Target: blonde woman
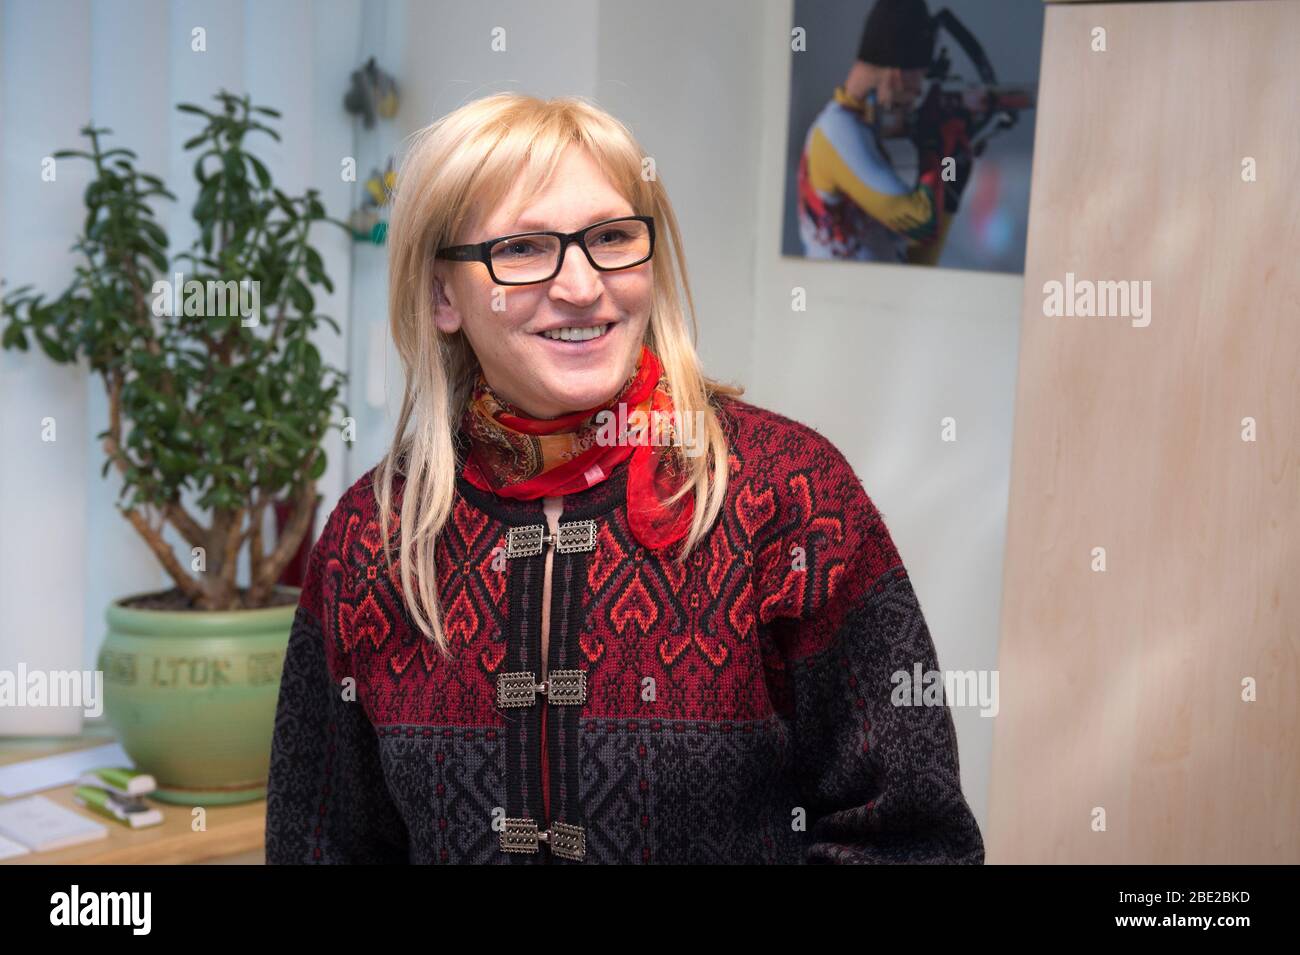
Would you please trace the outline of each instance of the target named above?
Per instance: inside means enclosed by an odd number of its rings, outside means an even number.
[[[391,327],[407,383],[392,448],[338,502],[313,550],[285,661],[269,779],[266,851],[269,863],[634,863],[983,862],[982,837],[961,791],[954,725],[942,698],[895,702],[898,674],[938,669],[934,648],[904,567],[881,518],[843,455],[815,430],[739,399],[740,390],[706,378],[693,346],[694,314],[676,219],[662,183],[643,173],[643,152],[625,126],[587,101],[498,94],[469,103],[416,134],[400,166],[389,233]]]

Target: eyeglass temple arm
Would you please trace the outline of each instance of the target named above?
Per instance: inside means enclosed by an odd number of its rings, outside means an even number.
[[[479,261],[482,257],[482,250],[480,245],[466,245],[445,248],[437,252],[435,258],[460,261]]]

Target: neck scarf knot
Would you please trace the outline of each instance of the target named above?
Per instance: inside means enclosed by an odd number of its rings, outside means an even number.
[[[656,355],[643,345],[635,372],[609,403],[549,420],[530,417],[495,394],[480,371],[461,424],[472,443],[463,474],[472,485],[508,499],[528,500],[579,493],[608,479],[622,462],[628,462],[626,490],[628,519],[633,534],[641,545],[656,550],[682,539],[690,528],[694,508],[693,495],[689,492],[673,505],[665,503],[686,479],[668,380]]]

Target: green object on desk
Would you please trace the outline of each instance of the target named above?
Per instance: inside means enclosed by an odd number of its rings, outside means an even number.
[[[77,786],[72,793],[75,802],[94,813],[131,828],[141,828],[162,823],[163,819],[161,812],[145,804],[142,799],[119,803],[111,792],[94,786]]]
[[[143,796],[153,792],[157,789],[156,781],[149,774],[125,767],[114,767],[91,770],[83,772],[79,782],[84,785],[105,789],[125,797]]]

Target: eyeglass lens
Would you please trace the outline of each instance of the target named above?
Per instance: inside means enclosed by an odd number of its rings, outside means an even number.
[[[544,280],[558,271],[561,240],[554,235],[531,234],[506,239],[493,246],[490,253],[494,273],[501,280],[517,282]],[[616,269],[630,267],[646,259],[650,251],[650,237],[648,225],[641,220],[629,219],[592,226],[585,234],[586,244],[595,263],[603,269]]]

